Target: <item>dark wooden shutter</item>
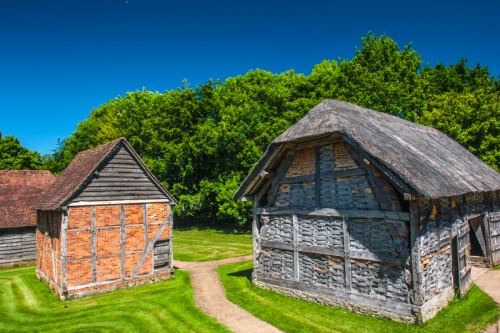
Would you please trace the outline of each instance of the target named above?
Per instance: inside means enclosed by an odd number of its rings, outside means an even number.
[[[154,270],[157,271],[168,269],[170,262],[170,240],[166,239],[167,240],[159,240],[155,243],[154,248]]]

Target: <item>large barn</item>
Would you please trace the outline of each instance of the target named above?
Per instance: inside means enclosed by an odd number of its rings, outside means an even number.
[[[36,244],[35,240],[36,218],[36,208],[44,193],[47,189],[54,181],[55,177],[51,172],[43,170],[0,170],[0,267],[7,267],[34,263],[36,256]]]
[[[53,290],[63,299],[89,295],[132,285],[168,278],[173,271],[172,248],[172,206],[177,202],[149,170],[124,137],[90,150],[80,152],[47,191],[46,196],[39,206],[37,218],[37,276],[48,282]]]
[[[295,297],[350,309],[357,312],[388,317],[400,321],[425,321],[431,318],[451,300],[455,294],[464,295],[471,286],[471,257],[487,265],[500,264],[500,174],[441,132],[393,116],[335,100],[326,100],[315,107],[301,120],[275,139],[235,193],[234,198],[253,201],[254,283]]]

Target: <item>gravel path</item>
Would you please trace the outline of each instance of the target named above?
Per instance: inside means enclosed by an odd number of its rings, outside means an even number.
[[[244,261],[253,259],[253,255],[239,257],[205,262],[194,262],[174,261],[175,268],[185,270],[190,272],[196,306],[209,315],[213,317],[236,333],[267,333],[282,332],[273,326],[261,320],[227,300],[224,288],[218,277],[217,270],[217,266]],[[475,284],[480,288],[487,293],[500,305],[500,270],[472,267],[472,277]],[[500,320],[498,323],[489,327],[484,333],[500,333]]]
[[[500,270],[494,270],[486,268],[482,268],[472,267],[472,278],[474,283],[481,289],[492,297],[496,303],[500,305]],[[484,333],[500,333],[500,321],[495,324],[489,327]]]
[[[183,270],[189,271],[194,291],[194,297],[196,306],[209,315],[213,317],[233,331],[237,333],[254,333],[263,332],[267,333],[280,332],[277,328],[261,320],[227,300],[224,288],[218,277],[217,268],[220,265],[249,260],[253,259],[253,255],[206,262],[194,262],[174,261],[174,267]]]

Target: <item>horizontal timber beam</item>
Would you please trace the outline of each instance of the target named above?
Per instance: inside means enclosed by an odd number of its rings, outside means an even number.
[[[266,208],[257,208],[257,214],[262,215],[292,215],[294,214],[306,216],[331,217],[336,217],[341,218],[345,216],[352,218],[382,218],[387,219],[409,221],[409,213],[405,212],[372,210],[345,210],[341,211],[330,208],[310,209],[306,209],[287,207],[270,207]]]

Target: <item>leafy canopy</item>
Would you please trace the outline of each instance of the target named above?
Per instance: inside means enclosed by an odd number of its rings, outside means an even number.
[[[8,136],[2,137],[2,133],[0,131],[0,170],[37,170],[43,168],[42,160],[40,155],[38,152],[30,151],[21,145],[19,140],[13,136]]]
[[[179,200],[179,205],[175,207],[179,222],[218,222],[229,221],[244,224],[252,216],[249,204],[231,201],[232,195],[253,166],[262,155],[267,145],[278,135],[300,119],[314,106],[326,98],[342,100],[384,112],[439,129],[457,141],[494,168],[500,171],[500,83],[490,75],[487,67],[468,67],[466,58],[449,66],[438,64],[433,67],[425,64],[410,43],[401,49],[395,41],[386,35],[378,36],[368,33],[352,59],[325,60],[313,67],[310,75],[298,74],[292,70],[278,74],[258,69],[222,82],[210,80],[192,89],[186,81],[181,88],[161,93],[145,90],[126,93],[125,97],[118,97],[93,110],[88,119],[80,123],[71,136],[60,142],[58,148],[45,165],[56,173],[64,169],[78,152],[104,143],[121,136],[126,137],[152,171]]]

